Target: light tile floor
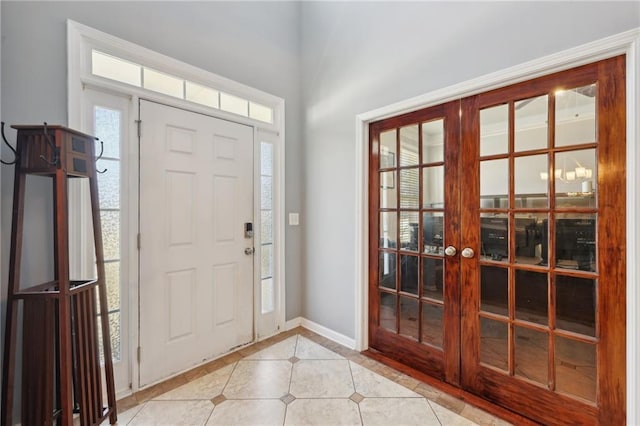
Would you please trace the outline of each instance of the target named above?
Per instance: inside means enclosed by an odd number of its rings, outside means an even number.
[[[118,425],[388,425],[507,425],[507,423],[410,377],[303,329],[278,337],[285,340],[258,343],[184,374],[119,402]]]

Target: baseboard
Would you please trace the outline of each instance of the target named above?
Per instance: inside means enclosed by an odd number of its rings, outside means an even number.
[[[309,320],[305,318],[301,318],[301,326],[320,335],[344,346],[350,349],[356,349],[355,340],[333,330]]]
[[[297,317],[292,319],[285,322],[284,331],[288,331],[300,326],[301,326],[303,318],[301,317]]]

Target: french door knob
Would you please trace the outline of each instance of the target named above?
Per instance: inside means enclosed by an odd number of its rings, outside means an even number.
[[[251,247],[244,249],[244,253],[247,255],[253,255],[255,251],[255,248]]]
[[[447,256],[455,256],[457,252],[456,248],[453,246],[447,246],[444,251]]]
[[[461,255],[465,258],[473,258],[475,253],[474,254],[474,250],[468,247],[467,247],[462,250]]]

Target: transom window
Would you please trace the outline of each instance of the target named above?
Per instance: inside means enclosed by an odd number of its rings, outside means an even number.
[[[274,111],[271,107],[231,94],[169,74],[120,58],[92,49],[91,54],[91,71],[93,75],[123,83],[209,107],[270,124],[274,124]]]

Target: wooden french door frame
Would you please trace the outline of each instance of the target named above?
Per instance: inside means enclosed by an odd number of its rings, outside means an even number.
[[[598,182],[599,192],[597,233],[608,238],[599,238],[598,274],[599,284],[597,320],[598,326],[598,406],[549,391],[546,395],[539,386],[519,381],[515,384],[495,377],[494,370],[479,366],[478,309],[478,259],[463,259],[460,264],[461,271],[458,293],[448,300],[459,300],[458,354],[461,370],[454,367],[456,360],[448,360],[427,348],[426,354],[413,350],[414,343],[400,337],[380,335],[378,270],[379,234],[378,202],[380,183],[379,134],[386,129],[415,123],[424,119],[419,114],[439,108],[435,107],[370,124],[369,132],[369,346],[433,376],[477,393],[487,399],[542,422],[551,423],[567,423],[572,421],[585,424],[602,423],[622,424],[625,420],[625,348],[625,296],[626,292],[625,205],[624,185],[626,181],[624,172],[626,136],[625,117],[625,60],[622,56],[464,99],[460,111],[464,123],[461,133],[461,158],[454,162],[461,171],[457,178],[466,183],[465,188],[458,187],[461,231],[457,239],[445,240],[444,248],[453,240],[460,252],[463,247],[479,248],[479,194],[477,149],[469,149],[479,138],[479,98],[486,96],[484,105],[490,105],[490,96],[502,96],[516,86],[529,87],[518,95],[520,100],[538,94],[562,75],[574,74],[576,84],[598,81],[599,115],[598,136]],[[454,355],[456,346],[449,343],[446,347],[455,349],[445,354]],[[565,87],[575,87],[568,78]]]

